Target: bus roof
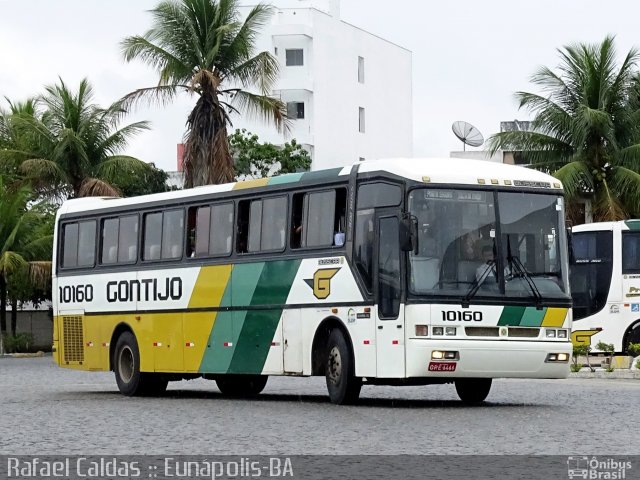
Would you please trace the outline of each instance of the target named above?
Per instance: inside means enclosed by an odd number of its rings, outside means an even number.
[[[427,184],[482,185],[493,185],[540,188],[561,190],[561,183],[553,177],[537,170],[500,163],[478,160],[451,158],[393,158],[389,159],[357,162],[359,174],[382,172]],[[334,180],[341,176],[348,176],[354,165],[332,169],[282,175],[274,177],[243,181],[218,185],[211,185],[182,190],[127,198],[103,197],[88,197],[66,201],[61,207],[58,213],[63,214],[134,205],[175,200],[184,200],[189,198],[250,188],[298,183],[319,182]]]
[[[617,229],[624,231],[630,230],[632,231],[636,231],[640,230],[640,219],[630,219],[628,220],[601,222],[596,222],[579,225],[572,227],[573,232],[602,231],[616,230]]]

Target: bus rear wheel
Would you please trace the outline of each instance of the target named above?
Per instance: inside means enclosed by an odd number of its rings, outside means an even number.
[[[469,379],[461,379],[455,380],[455,388],[460,399],[466,404],[473,405],[482,403],[488,395],[490,391],[492,383],[492,379],[478,378],[471,378]]]
[[[334,329],[330,334],[327,345],[327,358],[325,368],[326,382],[329,395],[331,402],[338,405],[356,403],[359,397],[362,385],[362,379],[354,375],[355,367],[353,358],[346,340],[342,331],[338,329]]]
[[[144,373],[140,372],[140,356],[137,341],[134,335],[130,332],[124,332],[119,336],[116,344],[113,362],[113,366],[117,384],[121,393],[127,396],[153,396],[160,395],[165,392],[169,381],[163,375],[152,373]]]
[[[226,375],[217,378],[216,383],[222,394],[230,396],[241,397],[248,397],[255,396],[261,393],[267,384],[268,376],[264,375]]]

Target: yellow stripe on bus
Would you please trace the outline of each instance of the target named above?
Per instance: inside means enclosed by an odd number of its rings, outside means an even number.
[[[198,372],[217,314],[217,312],[186,312],[183,317],[184,339],[184,371],[189,372]],[[219,307],[231,275],[232,265],[201,267],[189,304],[189,308]],[[185,346],[192,343],[192,346]]]
[[[232,269],[232,265],[216,266],[202,267],[199,273],[188,307],[189,309],[194,308],[216,307],[220,306],[221,301],[230,278]]]
[[[544,318],[542,322],[542,327],[562,327],[564,323],[565,319],[567,315],[568,309],[564,308],[548,308]]]
[[[261,178],[259,179],[249,180],[238,182],[233,186],[233,190],[237,190],[244,189],[259,187],[267,186],[270,178]]]

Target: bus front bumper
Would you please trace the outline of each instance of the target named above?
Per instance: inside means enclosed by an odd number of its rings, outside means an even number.
[[[480,378],[568,378],[572,349],[571,342],[512,341],[486,340],[454,340],[410,339],[407,344],[406,362],[406,375],[409,379],[413,377]],[[557,361],[558,354],[565,354],[566,361]],[[455,355],[455,359],[438,358],[446,355],[451,356]]]

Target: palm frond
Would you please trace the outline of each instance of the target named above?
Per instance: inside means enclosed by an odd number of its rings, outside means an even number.
[[[180,90],[190,91],[190,87],[187,85],[162,85],[154,87],[150,87],[138,89],[124,96],[121,100],[121,104],[124,108],[128,109],[142,101],[146,101],[148,105],[164,106],[171,102],[176,96]]]
[[[109,157],[99,164],[98,173],[101,178],[110,182],[114,182],[121,176],[124,174],[134,177],[139,176],[143,176],[151,169],[150,165],[134,157],[123,155],[119,155],[115,156]]]
[[[553,173],[556,178],[562,182],[566,198],[570,201],[574,201],[585,196],[590,196],[594,189],[595,183],[592,172],[584,162],[577,161],[573,161],[563,166]]]
[[[232,103],[238,110],[243,111],[250,117],[261,119],[266,122],[270,122],[274,124],[279,131],[289,132],[291,124],[287,116],[286,104],[279,99],[265,95],[259,95],[246,91],[242,90],[233,95]]]
[[[78,193],[78,197],[89,197],[93,196],[106,197],[121,197],[122,195],[120,190],[112,185],[103,180],[96,178],[86,178],[83,182]]]
[[[52,263],[49,261],[33,261],[28,263],[29,273],[29,277],[34,286],[43,290],[50,288],[52,275]]]
[[[11,251],[0,252],[0,275],[6,276],[19,270],[26,267],[27,263],[21,255],[15,252]]]

